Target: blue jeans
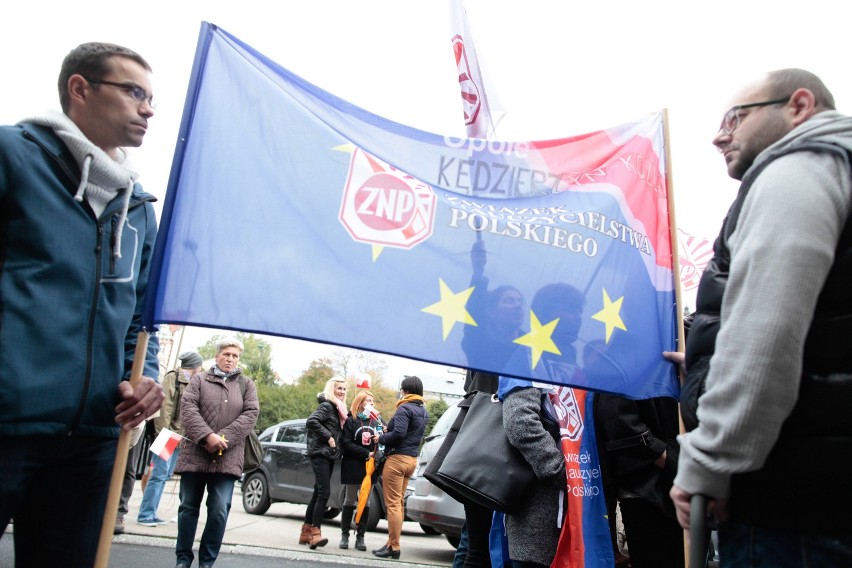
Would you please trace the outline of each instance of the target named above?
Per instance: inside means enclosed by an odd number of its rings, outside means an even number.
[[[451,568],[462,568],[467,554],[468,546],[468,537],[467,526],[465,522],[462,529],[458,547],[454,556]]]
[[[65,566],[71,558],[76,566],[92,566],[95,559],[117,445],[117,439],[61,436],[0,436],[0,537],[13,517],[16,567]]]
[[[199,548],[199,563],[214,563],[220,550],[229,514],[236,478],[230,475],[187,472],[181,474],[180,489],[180,503],[178,515],[178,533],[176,545],[177,563],[185,563],[191,565],[194,558],[192,549],[197,527],[201,502],[206,488],[208,495],[206,503],[207,507],[207,518]]]
[[[158,456],[153,455],[153,467],[152,472],[148,480],[144,491],[137,518],[139,522],[154,520],[157,516],[157,510],[166,483],[172,475],[177,462],[180,448],[177,446],[169,460],[164,460]]]
[[[798,533],[793,531],[766,528],[736,523],[726,523],[719,529],[721,565],[726,568],[831,568],[845,566],[852,566],[852,536],[848,535],[840,538]],[[791,516],[796,511],[790,511]]]

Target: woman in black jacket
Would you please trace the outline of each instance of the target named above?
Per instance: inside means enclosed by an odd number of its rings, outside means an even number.
[[[405,490],[416,465],[418,451],[428,420],[428,415],[424,406],[422,381],[417,376],[406,376],[401,383],[400,388],[401,399],[397,403],[397,410],[388,423],[388,430],[374,439],[384,446],[387,457],[382,472],[382,483],[387,511],[388,533],[388,541],[383,547],[372,552],[378,557],[400,559],[400,547],[399,540],[404,516],[403,501]]]
[[[373,454],[375,446],[373,439],[378,432],[380,423],[377,413],[374,409],[374,395],[368,391],[361,391],[355,397],[350,407],[349,415],[343,427],[342,443],[341,484],[344,489],[344,497],[342,501],[341,532],[340,548],[348,550],[350,526],[358,502],[361,485],[366,475],[366,462]],[[361,519],[357,526],[355,549],[366,551],[364,539],[369,511],[369,505],[362,512]]]
[[[343,425],[347,417],[345,402],[347,387],[344,377],[334,376],[327,382],[323,391],[317,395],[319,406],[307,420],[307,450],[315,476],[315,483],[312,498],[307,508],[298,544],[307,544],[313,549],[327,545],[328,539],[321,536],[321,526],[330,492],[330,484],[334,463],[340,452],[339,443]]]

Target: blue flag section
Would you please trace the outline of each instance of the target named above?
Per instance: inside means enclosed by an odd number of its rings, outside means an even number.
[[[144,324],[166,323],[233,329],[304,339],[552,383],[618,393],[634,398],[678,395],[675,369],[660,353],[676,348],[676,315],[661,113],[636,122],[570,138],[533,142],[504,142],[448,137],[417,130],[379,117],[311,85],[216,26],[203,23],[161,221]]]

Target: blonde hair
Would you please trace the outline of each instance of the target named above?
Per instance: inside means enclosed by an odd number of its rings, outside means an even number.
[[[364,401],[368,396],[373,398],[375,402],[375,396],[369,391],[361,390],[355,397],[350,407],[351,416],[355,417],[361,409],[360,408]]]
[[[333,402],[337,399],[334,392],[335,387],[335,383],[342,383],[346,384],[346,380],[343,376],[336,375],[327,381],[324,388],[322,392],[324,393],[326,399]],[[345,405],[346,401],[344,396],[343,404]]]

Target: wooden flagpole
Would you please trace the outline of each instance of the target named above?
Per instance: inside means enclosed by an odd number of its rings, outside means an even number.
[[[130,432],[121,428],[118,442],[115,460],[110,482],[109,491],[100,534],[96,558],[94,568],[108,568],[108,564],[115,523],[125,474],[130,444]],[[138,335],[130,379],[130,385],[135,388],[141,378],[145,363],[148,343],[148,332],[142,330]]]
[[[683,323],[682,297],[678,246],[677,229],[673,184],[668,115],[668,109],[663,108],[663,122],[664,152],[666,165],[665,170],[668,213],[670,229],[670,235],[672,254],[672,267],[675,290],[677,333],[677,352],[685,353],[685,339]],[[690,568],[689,547],[688,534],[684,530],[684,546],[685,568]],[[686,433],[680,412],[678,412],[679,428],[681,433]],[[681,386],[685,378],[679,367],[679,375]]]

